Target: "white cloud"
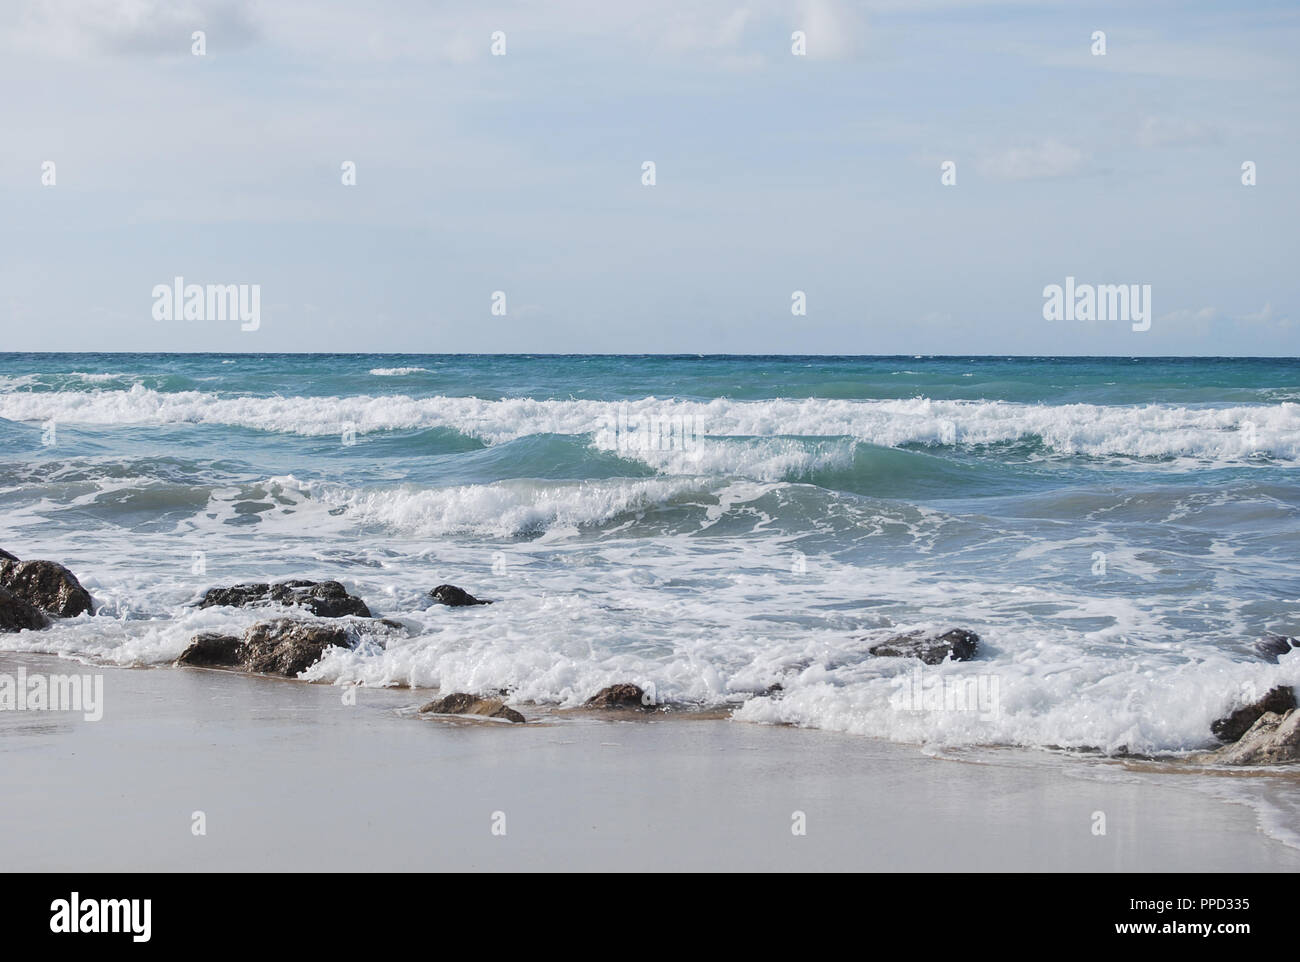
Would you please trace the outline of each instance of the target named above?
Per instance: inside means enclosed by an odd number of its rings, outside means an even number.
[[[1147,117],[1134,138],[1139,145],[1150,148],[1185,146],[1197,146],[1217,143],[1222,139],[1218,129],[1206,123],[1177,118],[1157,117]]]
[[[864,38],[865,27],[859,15],[845,4],[831,0],[804,0],[800,5],[798,22],[794,29],[802,29],[807,35],[807,55],[810,59],[833,60],[851,59],[861,51]]]
[[[1158,317],[1157,322],[1180,325],[1186,329],[1204,333],[1210,325],[1216,322],[1225,322],[1234,323],[1239,327],[1249,327],[1257,329],[1287,331],[1293,326],[1290,317],[1274,309],[1270,301],[1260,311],[1245,313],[1227,313],[1211,306],[1195,309],[1183,308]]]
[[[1086,166],[1086,157],[1080,149],[1053,139],[1049,139],[1035,145],[1016,147],[988,155],[981,159],[977,165],[981,173],[992,178],[1010,180],[1050,179],[1069,176],[1083,171]]]
[[[1185,308],[1176,310],[1160,316],[1158,320],[1162,322],[1179,323],[1187,323],[1192,322],[1203,323],[1215,320],[1221,315],[1218,309],[1212,306],[1206,306],[1196,310]]]
[[[1292,323],[1290,318],[1274,310],[1270,301],[1258,312],[1243,314],[1238,316],[1238,321],[1253,325],[1263,325],[1267,327],[1275,327],[1281,329],[1291,328]]]
[[[746,24],[752,19],[751,10],[738,8],[720,16],[714,11],[698,8],[668,17],[664,45],[670,49],[680,51],[704,50],[709,51],[736,49],[742,41]]]
[[[1187,337],[1203,338],[1209,335],[1212,325],[1221,318],[1220,311],[1211,305],[1197,309],[1179,309],[1160,316],[1156,319],[1155,327],[1163,332],[1173,333]],[[1168,330],[1174,328],[1173,332]]]
[[[17,0],[0,15],[5,46],[12,50],[28,51],[57,58],[82,58],[97,55],[135,56],[190,55],[192,33],[199,29],[220,40],[221,50],[245,48],[256,34],[248,8],[242,0]]]

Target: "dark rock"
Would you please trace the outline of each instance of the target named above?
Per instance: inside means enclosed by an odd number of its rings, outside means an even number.
[[[1225,742],[1236,742],[1249,730],[1262,715],[1269,712],[1283,714],[1297,707],[1294,691],[1291,687],[1280,686],[1272,689],[1264,697],[1253,703],[1238,709],[1224,717],[1212,722],[1211,731],[1216,737]]]
[[[49,622],[45,614],[35,607],[6,588],[0,587],[0,632],[14,632],[26,629],[39,630],[48,626]]]
[[[419,709],[419,713],[450,714],[458,715],[469,714],[500,719],[514,723],[523,723],[527,720],[521,713],[507,706],[499,699],[487,698],[465,693],[453,693],[428,703]]]
[[[67,568],[55,562],[39,560],[26,561],[4,560],[0,562],[0,584],[30,604],[50,614],[60,617],[72,617],[93,610],[93,603],[90,595]]]
[[[953,661],[968,661],[974,657],[978,647],[979,636],[969,630],[957,628],[938,635],[928,635],[919,630],[895,636],[873,646],[868,649],[872,655],[891,657],[914,657],[929,665],[939,665],[950,655]]]
[[[452,693],[425,704],[418,710],[422,713],[459,714],[467,712],[471,707],[483,700],[478,696],[466,693]]]
[[[174,663],[178,665],[187,665],[203,667],[236,667],[241,665],[244,657],[244,649],[240,638],[208,632],[195,635],[190,644]]]
[[[294,677],[318,661],[329,647],[349,647],[349,638],[344,628],[334,625],[286,619],[278,619],[253,625],[245,633],[242,640],[243,655],[242,666],[249,671]]]
[[[585,707],[594,708],[617,709],[653,707],[645,702],[645,692],[638,686],[631,684],[616,684],[603,689],[584,702]]]
[[[16,562],[20,560],[17,557],[2,549],[0,549],[0,561],[9,561]]]
[[[1259,717],[1250,728],[1239,740],[1216,751],[1194,756],[1194,760],[1205,763],[1235,765],[1267,765],[1300,762],[1300,711],[1293,709],[1283,714],[1267,712]]]
[[[204,667],[223,668],[294,677],[318,661],[329,647],[350,647],[349,633],[343,626],[327,622],[307,621],[284,618],[254,624],[239,637],[210,632],[196,634],[174,664]]]
[[[1300,646],[1300,641],[1292,637],[1269,633],[1256,643],[1256,649],[1260,656],[1273,663],[1278,663],[1279,657],[1292,649]]]
[[[444,584],[436,587],[428,593],[438,603],[454,607],[491,604],[491,601],[478,599],[462,589],[452,585]]]
[[[334,618],[348,616],[371,617],[371,613],[364,601],[357,597],[349,595],[344,587],[336,581],[315,582],[302,580],[291,580],[275,584],[253,583],[209,589],[199,603],[200,609],[215,606],[245,607],[274,604],[303,607],[320,617]]]

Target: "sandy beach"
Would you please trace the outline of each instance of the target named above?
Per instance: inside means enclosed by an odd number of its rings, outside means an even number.
[[[914,747],[855,736],[712,719],[629,716],[627,720],[530,710],[528,725],[416,717],[428,691],[357,689],[356,705],[346,705],[340,688],[206,670],[94,668],[48,656],[0,654],[0,672],[103,673],[104,718],[90,723],[76,713],[0,712],[0,744],[6,785],[0,816],[11,827],[4,859],[9,870],[169,870],[181,871],[286,870],[871,870],[1296,871],[1300,852],[1266,830],[1286,821],[1274,800],[1296,795],[1294,777],[1172,774],[1131,765],[1008,749],[967,751],[940,758]],[[206,835],[192,833],[195,812],[205,813]],[[1105,812],[1106,835],[1094,835],[1095,812]],[[801,811],[807,835],[791,832]]]

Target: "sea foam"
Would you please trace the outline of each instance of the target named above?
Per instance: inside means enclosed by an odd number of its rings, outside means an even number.
[[[664,418],[688,417],[706,426],[705,437],[847,438],[885,447],[952,444],[971,447],[1037,439],[1052,454],[1155,459],[1180,457],[1232,463],[1263,457],[1286,461],[1300,460],[1300,403],[1197,407],[1160,404],[1137,406],[1024,404],[1000,401],[791,399],[687,401],[649,397],[629,402],[509,398],[378,396],[328,397],[225,397],[197,391],[161,392],[136,384],[126,391],[0,393],[0,417],[13,421],[106,425],[129,424],[216,424],[307,436],[335,435],[348,425],[359,434],[446,426],[493,444],[535,434],[591,435],[596,446],[652,461],[665,461],[660,450],[644,452],[635,447],[620,448],[616,429],[621,412]]]

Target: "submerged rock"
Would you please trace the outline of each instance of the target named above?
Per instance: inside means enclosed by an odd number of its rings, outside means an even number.
[[[236,667],[242,664],[243,656],[243,645],[239,637],[206,632],[195,635],[190,644],[174,664],[204,667]]]
[[[315,664],[330,647],[349,647],[348,635],[344,628],[338,626],[287,619],[278,619],[255,624],[246,631],[243,637],[243,665],[249,671],[293,677]]]
[[[1271,633],[1264,636],[1255,646],[1258,653],[1265,659],[1274,663],[1278,663],[1279,657],[1292,649],[1300,646],[1300,641],[1292,637]]]
[[[523,723],[527,720],[522,714],[506,705],[499,699],[487,698],[465,693],[453,693],[428,703],[419,709],[419,713],[449,714],[460,715],[467,714],[500,719],[514,723]]]
[[[653,704],[646,704],[645,693],[639,686],[632,684],[616,684],[602,689],[584,703],[584,707],[611,709],[642,708],[653,707]]]
[[[1293,689],[1289,687],[1280,686],[1272,689],[1264,697],[1253,703],[1238,709],[1226,716],[1211,723],[1211,731],[1216,737],[1225,742],[1234,742],[1240,739],[1255,723],[1261,716],[1269,712],[1283,714],[1298,706]]]
[[[4,559],[0,564],[0,585],[31,605],[57,617],[72,617],[93,610],[93,603],[90,595],[67,568],[55,562],[42,560],[21,561]]]
[[[48,626],[49,621],[44,613],[6,588],[0,587],[0,632],[17,632],[25,629],[39,630]]]
[[[303,580],[292,580],[273,584],[254,583],[212,588],[205,593],[198,606],[202,608],[217,606],[244,607],[274,604],[303,607],[320,617],[333,618],[348,616],[371,617],[371,612],[363,600],[352,595],[337,581],[314,582]]]
[[[1283,714],[1267,712],[1260,716],[1245,734],[1236,742],[1215,751],[1195,756],[1196,761],[1216,764],[1239,765],[1267,765],[1300,762],[1300,711],[1293,709]]]
[[[478,599],[459,587],[447,584],[443,584],[436,587],[429,592],[430,597],[438,603],[454,607],[491,604],[491,601]]]
[[[938,665],[951,655],[953,661],[969,661],[975,656],[979,641],[978,635],[969,630],[956,628],[937,635],[928,635],[923,631],[919,630],[897,635],[867,649],[871,655],[890,657],[914,657],[929,665]]]

